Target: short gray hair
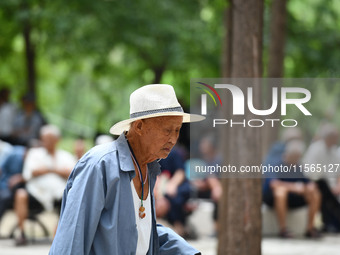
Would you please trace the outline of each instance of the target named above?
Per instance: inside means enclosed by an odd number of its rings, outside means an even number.
[[[60,130],[57,126],[49,124],[50,125],[46,125],[42,127],[41,127],[40,131],[40,135],[42,136],[47,134],[51,134],[58,138],[60,138],[61,134]]]
[[[303,154],[305,150],[305,143],[300,140],[294,140],[290,141],[286,144],[284,153],[287,155],[289,155],[298,154],[303,155]]]
[[[301,129],[297,127],[290,127],[292,128],[287,128],[283,131],[282,136],[282,141],[286,143],[293,140],[297,139],[298,140],[302,140],[303,136]]]

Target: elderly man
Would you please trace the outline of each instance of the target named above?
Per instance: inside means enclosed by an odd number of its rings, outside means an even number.
[[[39,212],[43,210],[52,210],[55,206],[60,208],[61,200],[66,183],[66,180],[75,164],[76,163],[72,154],[62,150],[57,149],[57,145],[60,137],[60,132],[58,128],[52,125],[46,125],[41,128],[40,134],[43,147],[39,148],[33,148],[28,151],[24,164],[23,171],[23,176],[26,181],[26,189],[18,189],[16,192],[14,205],[22,235],[16,240],[16,245],[22,245],[26,244],[26,239],[24,233],[24,222],[28,215],[29,209],[34,210]]]
[[[172,230],[156,224],[153,189],[156,177],[161,171],[157,159],[166,158],[177,141],[182,122],[189,122],[201,120],[201,116],[185,114],[179,104],[172,86],[168,85],[148,85],[135,90],[130,97],[130,119],[119,122],[110,129],[111,134],[121,134],[116,141],[97,146],[88,152],[78,163],[69,178],[63,198],[61,215],[56,235],[49,254],[104,254],[120,255],[125,254],[200,254]]]

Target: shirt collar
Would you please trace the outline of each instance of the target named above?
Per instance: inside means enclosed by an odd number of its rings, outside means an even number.
[[[118,149],[118,154],[120,165],[120,169],[123,171],[134,171],[134,167],[132,159],[130,155],[130,152],[125,136],[123,132],[116,141],[117,151]]]
[[[130,155],[130,151],[124,134],[123,132],[116,141],[120,166],[121,170],[127,172],[133,171],[132,175],[132,179],[135,175],[135,170],[134,165],[132,159]],[[156,161],[152,161],[154,162],[148,163],[148,167],[149,171],[150,174],[159,175],[161,171],[159,163]]]
[[[148,165],[149,173],[155,175],[155,176],[160,174],[161,172],[160,164],[156,161],[152,161],[154,162],[148,163]]]

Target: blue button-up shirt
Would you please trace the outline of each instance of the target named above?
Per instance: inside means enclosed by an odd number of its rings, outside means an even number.
[[[115,142],[94,147],[80,159],[69,177],[63,198],[60,218],[57,231],[49,255],[78,255],[82,254],[113,255],[135,254],[137,245],[137,233],[133,200],[130,182],[135,176],[135,170],[124,134],[122,134]],[[159,164],[155,161],[148,164],[152,207],[152,228],[148,255],[161,254],[200,254],[183,239],[170,229],[156,224],[153,190],[157,176],[160,172]]]

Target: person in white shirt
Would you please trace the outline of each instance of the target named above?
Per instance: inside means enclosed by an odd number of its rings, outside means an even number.
[[[322,171],[310,171],[306,170],[305,174],[312,180],[326,179],[329,184],[332,188],[335,188],[337,184],[336,177],[340,177],[331,173],[336,173],[335,169],[332,171],[326,171],[331,165],[340,164],[340,159],[339,155],[337,151],[337,146],[339,138],[339,133],[336,127],[329,123],[325,123],[320,129],[318,135],[319,139],[311,143],[305,154],[303,158],[303,163],[308,164],[307,167],[311,165],[317,166],[315,165],[320,164],[322,167]]]
[[[55,206],[60,208],[61,200],[66,184],[67,179],[73,168],[76,162],[72,154],[62,150],[57,149],[57,145],[60,138],[60,132],[58,128],[52,125],[46,125],[41,128],[40,134],[43,147],[30,149],[25,160],[23,170],[23,176],[26,181],[26,189],[20,189],[16,191],[14,205],[16,214],[18,218],[19,227],[21,230],[21,235],[16,241],[17,246],[26,244],[26,239],[24,233],[24,222],[28,215],[29,209],[34,209],[39,211],[46,210],[51,211]]]

